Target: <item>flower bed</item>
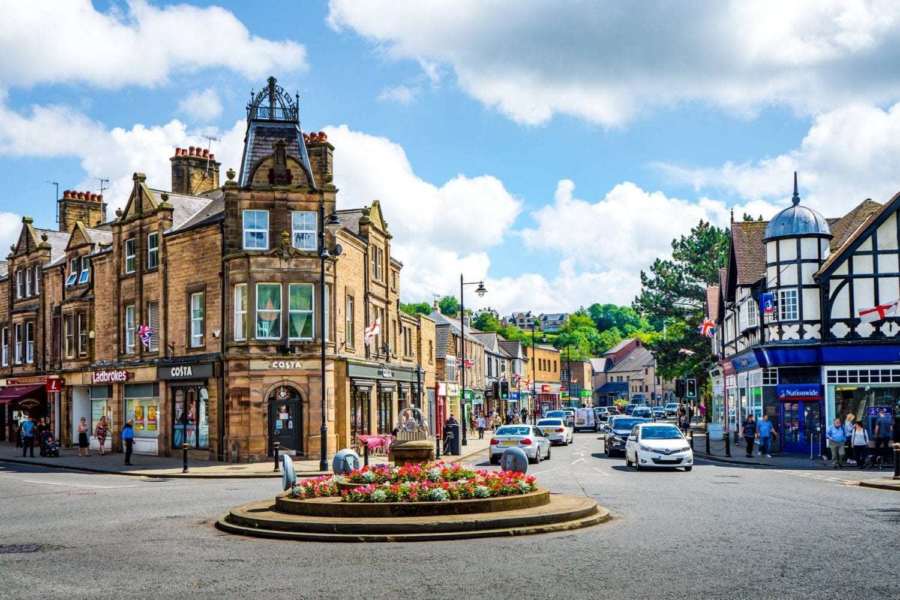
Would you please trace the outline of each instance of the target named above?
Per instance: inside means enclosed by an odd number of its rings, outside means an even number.
[[[329,476],[303,481],[292,489],[290,497],[302,499],[340,496],[343,502],[372,502],[376,503],[393,502],[409,503],[420,502],[436,502],[509,496],[526,494],[536,490],[535,478],[518,472],[504,471],[497,472],[471,469],[458,464],[448,465],[439,462],[425,465],[405,465],[401,467],[382,465],[367,467],[354,471],[347,476],[346,481],[360,486],[350,489],[341,489],[333,478]]]

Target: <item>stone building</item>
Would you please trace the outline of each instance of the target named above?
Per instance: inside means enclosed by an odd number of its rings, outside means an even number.
[[[8,257],[8,274],[0,279],[0,331],[2,338],[0,417],[5,436],[24,413],[49,418],[64,443],[71,443],[82,416],[93,426],[104,415],[110,420],[113,446],[126,419],[135,421],[136,452],[169,455],[186,443],[197,456],[239,461],[263,459],[277,440],[283,450],[301,456],[319,456],[324,393],[328,452],[355,444],[360,433],[390,433],[405,407],[433,405],[436,361],[434,321],[399,312],[401,263],[391,256],[391,235],[378,201],[359,209],[338,209],[338,191],[332,182],[334,150],[324,133],[302,133],[297,102],[271,79],[247,106],[247,130],[238,174],[230,169],[223,185],[216,156],[200,148],[176,149],[171,159],[172,190],[156,189],[138,172],[124,208],[108,221],[104,198],[84,192],[65,192],[60,202],[58,231],[37,228],[25,217],[19,239]],[[326,357],[323,379],[321,354],[323,337]],[[325,287],[318,285],[323,263]]]

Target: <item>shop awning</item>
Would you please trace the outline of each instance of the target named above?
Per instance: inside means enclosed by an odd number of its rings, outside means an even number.
[[[612,394],[627,393],[628,389],[628,382],[608,382],[603,385],[595,389],[595,392],[599,394]]]
[[[0,389],[0,405],[16,401],[32,394],[44,388],[44,384],[34,384],[30,385],[6,386]]]

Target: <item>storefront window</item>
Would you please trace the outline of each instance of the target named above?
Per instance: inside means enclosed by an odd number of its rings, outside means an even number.
[[[392,391],[380,391],[378,395],[377,409],[378,415],[378,434],[384,434],[391,433],[393,421],[392,406]]]
[[[191,448],[204,449],[209,448],[208,401],[208,392],[206,387],[201,386],[173,387],[173,448],[178,449],[186,442]]]
[[[90,388],[91,404],[91,419],[90,432],[94,431],[102,416],[106,416],[108,421],[111,421],[111,411],[109,405],[109,399],[111,396],[111,390],[110,386],[94,386]]]
[[[126,419],[133,419],[135,437],[146,438],[157,438],[159,434],[159,411],[158,384],[134,384],[125,386],[125,401]]]
[[[369,389],[356,389],[355,387],[351,398],[350,415],[351,443],[355,443],[358,435],[368,433],[365,426],[365,416],[369,399]]]
[[[835,403],[834,417],[843,420],[851,413],[855,416],[857,421],[862,421],[870,436],[874,436],[874,431],[880,408],[885,408],[888,415],[892,417],[900,406],[900,386],[889,386],[867,385],[863,387],[851,386],[832,386]]]

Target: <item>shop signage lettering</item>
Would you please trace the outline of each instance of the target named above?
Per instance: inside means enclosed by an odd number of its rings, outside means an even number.
[[[62,388],[62,380],[58,378],[51,378],[46,381],[45,388],[47,392],[61,392]]]
[[[191,378],[200,379],[204,379],[213,376],[213,365],[208,364],[181,365],[167,366],[158,368],[158,379],[163,380],[171,380]]]
[[[550,390],[551,388],[549,384],[542,384],[541,387],[541,392],[546,393],[550,392]]]
[[[391,370],[387,368],[383,368],[382,370],[381,368],[381,373],[382,377],[387,378],[393,378],[393,374]]]
[[[302,369],[302,362],[297,360],[275,360],[271,362],[271,369]]]
[[[6,385],[22,385],[45,384],[47,383],[48,379],[46,376],[27,376],[25,377],[8,378],[6,381]]]
[[[92,383],[97,384],[115,383],[126,382],[131,376],[131,372],[124,370],[101,370],[101,371],[92,371]]]
[[[819,384],[782,384],[776,386],[776,390],[777,398],[782,401],[793,400],[821,400],[823,396],[822,393],[822,386]]]

